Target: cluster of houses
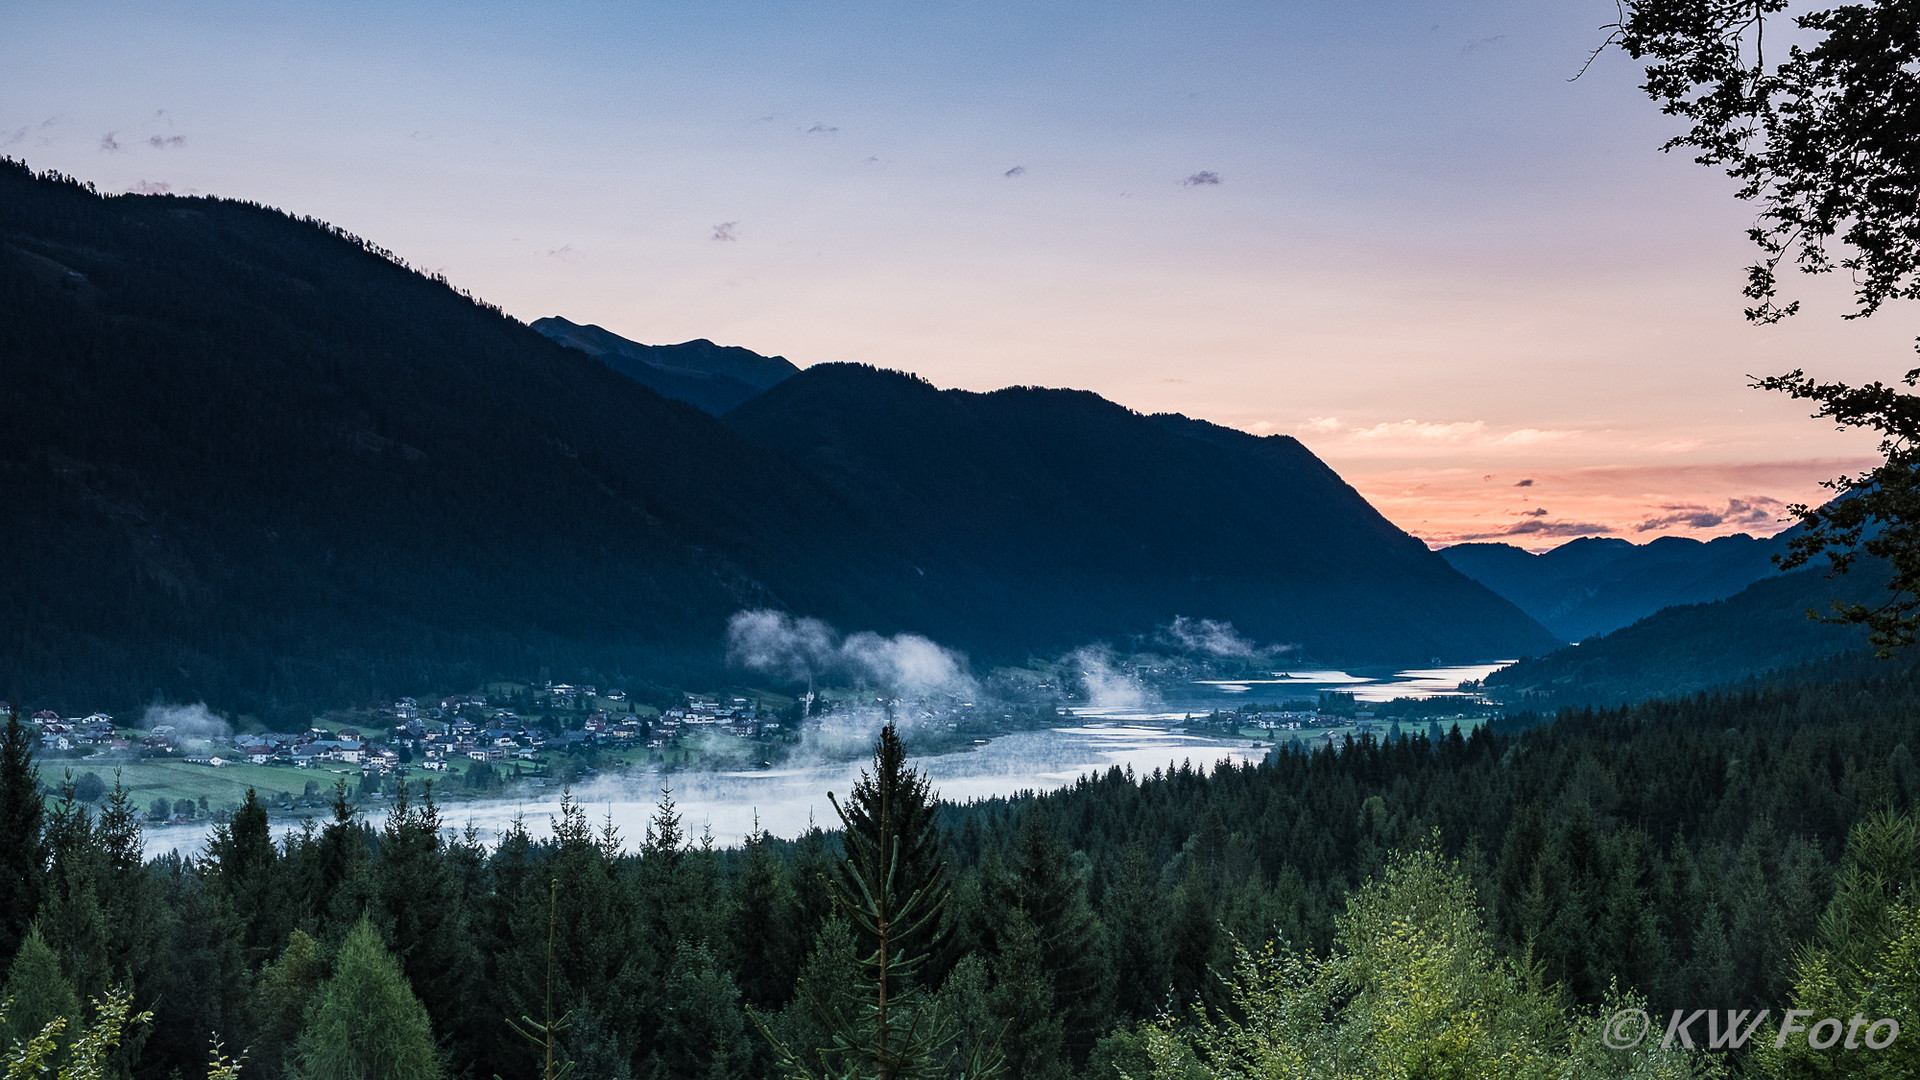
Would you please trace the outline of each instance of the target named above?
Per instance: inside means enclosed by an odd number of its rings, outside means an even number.
[[[100,747],[123,751],[131,749],[131,741],[117,735],[111,716],[97,712],[84,717],[62,717],[50,710],[42,710],[32,715],[28,723],[37,730],[40,745],[61,750]],[[11,707],[9,703],[0,700],[0,717],[9,714]]]
[[[652,724],[648,746],[660,747],[693,732],[713,731],[744,739],[761,737],[782,727],[777,719],[759,710],[748,698],[734,697],[724,702],[712,697],[689,695],[687,705],[668,709]]]
[[[345,764],[369,775],[422,769],[439,772],[467,762],[538,761],[543,751],[565,750],[578,745],[663,748],[695,733],[710,732],[746,739],[765,737],[782,725],[749,699],[688,695],[686,702],[652,719],[617,710],[625,705],[626,695],[617,689],[601,693],[596,687],[549,684],[531,693],[536,706],[573,710],[597,706],[576,729],[553,731],[492,703],[482,694],[450,695],[425,705],[411,697],[377,704],[370,710],[379,726],[366,733],[352,727],[332,731],[319,727],[297,732],[251,732],[228,736],[182,735],[164,724],[143,735],[116,726],[112,717],[103,713],[69,719],[45,710],[30,718],[45,749],[165,755],[217,768],[238,762],[308,768]]]
[[[1239,726],[1255,728],[1269,731],[1306,729],[1344,726],[1354,722],[1354,718],[1316,711],[1297,711],[1268,706],[1251,706],[1240,709],[1235,715]],[[1372,713],[1366,713],[1360,720],[1371,720]]]

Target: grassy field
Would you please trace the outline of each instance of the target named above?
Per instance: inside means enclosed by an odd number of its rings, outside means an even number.
[[[57,760],[41,762],[41,781],[56,787],[70,768],[76,778],[93,771],[111,788],[117,768],[138,809],[145,810],[155,798],[206,800],[209,809],[222,809],[240,805],[249,786],[257,790],[262,800],[271,803],[282,793],[299,798],[309,780],[316,782],[321,792],[328,792],[339,778],[358,784],[359,768],[339,765],[340,774],[322,768],[302,769],[233,763],[219,768],[176,761],[148,759],[123,763]]]
[[[1277,744],[1303,740],[1324,740],[1328,732],[1332,732],[1337,740],[1343,736],[1358,737],[1353,724],[1331,728],[1309,728],[1269,731],[1253,727],[1242,728],[1234,733],[1238,736]],[[1467,735],[1487,722],[1487,717],[1472,717],[1440,722],[1443,731],[1457,724],[1463,735]],[[1425,732],[1426,724],[1422,721],[1410,721],[1401,723],[1402,733],[1409,736]],[[1392,722],[1374,721],[1372,733],[1376,739],[1383,739],[1391,728]]]

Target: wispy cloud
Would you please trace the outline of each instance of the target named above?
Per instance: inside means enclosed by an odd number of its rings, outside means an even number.
[[[864,631],[842,636],[825,622],[764,609],[737,611],[728,622],[728,663],[798,681],[811,681],[817,677],[839,677],[907,693],[949,693],[970,695],[978,691],[964,655],[914,633],[900,633],[890,637]]]
[[[1407,419],[1394,422],[1384,422],[1367,427],[1350,428],[1347,433],[1349,438],[1359,441],[1438,442],[1456,443],[1483,440],[1486,432],[1485,421],[1457,422],[1432,422]]]
[[[1341,430],[1341,423],[1337,417],[1311,417],[1296,427],[1296,432],[1305,435],[1329,434]]]
[[[1512,537],[1543,537],[1566,538],[1611,534],[1617,532],[1614,528],[1604,524],[1587,522],[1546,521],[1535,519],[1518,523],[1501,530],[1460,534],[1454,539],[1462,541],[1498,539]]]
[[[186,137],[177,135],[169,136],[153,135],[146,140],[150,147],[157,149],[177,148],[186,146]]]
[[[829,135],[838,133],[840,129],[836,126],[816,122],[804,130],[804,134],[817,135]]]
[[[1260,659],[1291,650],[1292,646],[1258,645],[1238,633],[1230,622],[1177,616],[1160,632],[1159,639],[1164,643],[1173,645],[1191,653],[1198,653],[1223,658]]]
[[[710,236],[711,240],[721,242],[737,242],[738,238],[736,231],[739,221],[729,221],[714,225]]]
[[[1779,500],[1761,494],[1742,498],[1731,498],[1722,509],[1693,504],[1678,504],[1663,506],[1665,513],[1645,519],[1634,527],[1636,532],[1649,532],[1681,526],[1693,529],[1710,529],[1728,525],[1767,525],[1775,523],[1784,516],[1785,504]]]
[[[1179,181],[1179,185],[1188,187],[1218,185],[1222,183],[1222,179],[1218,173],[1204,170],[1192,174]]]
[[[1435,422],[1407,419],[1349,429],[1349,437],[1358,441],[1389,441],[1423,443],[1458,443],[1493,446],[1530,445],[1573,438],[1583,434],[1577,430],[1556,430],[1532,428],[1520,428],[1501,433],[1491,432],[1484,421]]]
[[[142,179],[133,190],[137,193],[151,195],[164,195],[171,191],[171,183],[160,181],[149,181]]]
[[[1345,437],[1349,442],[1364,445],[1395,446],[1449,445],[1488,448],[1526,447],[1578,438],[1585,433],[1577,429],[1516,428],[1502,432],[1490,429],[1485,421],[1427,421],[1409,418],[1401,420],[1345,428]],[[1326,434],[1340,430],[1338,422],[1332,418],[1314,418],[1301,428],[1303,432]]]
[[[10,146],[24,141],[29,131],[28,127],[22,127],[8,133],[7,137],[0,141],[0,146]]]
[[[100,150],[104,152],[117,152],[121,149],[121,145],[117,139],[117,132],[110,131],[102,136],[99,145]]]

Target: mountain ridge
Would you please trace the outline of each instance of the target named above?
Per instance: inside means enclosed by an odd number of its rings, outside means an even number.
[[[1547,710],[1568,705],[1621,705],[1656,697],[1677,698],[1844,654],[1866,655],[1866,634],[1862,627],[1827,623],[1808,618],[1809,611],[1827,614],[1833,603],[1881,603],[1890,571],[1885,564],[1865,559],[1848,574],[1834,577],[1821,568],[1805,568],[1760,579],[1725,599],[1666,607],[1628,626],[1498,670],[1483,680],[1487,691],[1510,706]]]
[[[1506,657],[1552,644],[1540,627],[1382,519],[1304,448],[1177,418],[1141,416],[1087,392],[1015,388],[977,397],[857,371],[840,396],[818,391],[848,377],[843,365],[792,374],[719,421],[401,264],[379,248],[320,223],[234,200],[98,193],[0,163],[0,352],[10,357],[10,419],[0,427],[0,471],[11,495],[0,532],[0,694],[67,708],[198,700],[267,717],[509,676],[637,685],[653,680],[723,681],[725,620],[742,607],[772,607],[875,633],[923,632],[988,664],[1151,634],[1177,616],[1242,619],[1242,631],[1346,662]],[[1353,589],[1354,609],[1341,608],[1342,587],[1377,569],[1408,588],[1404,612],[1392,588]],[[1357,542],[1308,559],[1302,526]],[[885,447],[888,438],[939,469],[919,479]],[[832,421],[846,434],[803,446],[782,439]]]
[[[725,423],[808,470],[872,516],[898,521],[918,566],[973,566],[989,581],[1020,582],[1017,590],[974,586],[946,601],[957,606],[1000,604],[1025,611],[1034,626],[1055,625],[1054,611],[1074,606],[1076,590],[1097,593],[1124,582],[1131,598],[1115,610],[1137,626],[1154,603],[1163,622],[1175,614],[1226,619],[1262,642],[1303,643],[1319,655],[1355,653],[1367,633],[1393,627],[1395,661],[1426,662],[1435,656],[1524,655],[1549,647],[1551,639],[1509,604],[1469,581],[1383,517],[1303,445],[1287,436],[1258,437],[1178,415],[1141,415],[1086,391],[1015,386],[985,393],[937,389],[921,378],[855,364],[822,364],[808,369],[727,414]],[[1341,599],[1319,584],[1323,580],[1346,583]],[[1321,515],[1312,532],[1292,515]],[[1362,575],[1379,575],[1379,589],[1356,584]],[[1442,625],[1463,627],[1452,641]]]
[[[1439,549],[1439,555],[1455,567],[1512,602],[1568,643],[1618,630],[1667,607],[1721,600],[1778,571],[1771,558],[1785,549],[1782,536],[1760,539],[1743,533],[1702,541],[1684,537],[1660,537],[1640,546],[1618,537],[1581,537],[1539,555],[1505,543],[1466,543]]]
[[[577,324],[556,315],[534,320],[530,328],[559,344],[582,351],[664,396],[687,402],[717,417],[798,372],[798,368],[783,357],[763,355],[738,346],[720,346],[704,337],[673,345],[643,345],[593,324]]]

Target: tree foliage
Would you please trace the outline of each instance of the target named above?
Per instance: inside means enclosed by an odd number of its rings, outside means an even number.
[[[308,1021],[296,1044],[293,1074],[299,1080],[437,1080],[445,1074],[426,1011],[414,995],[394,958],[387,952],[371,922],[364,919],[348,933],[334,966],[334,974],[319,988]]]
[[[34,766],[29,732],[14,709],[9,709],[0,743],[0,956],[11,955],[26,935],[35,913],[39,908],[44,881],[45,853],[42,826],[44,803],[39,790],[38,769]]]
[[[1665,147],[1693,149],[1701,164],[1722,168],[1739,183],[1737,197],[1758,204],[1758,220],[1748,232],[1761,254],[1747,272],[1748,319],[1769,324],[1797,312],[1799,301],[1779,299],[1782,265],[1814,275],[1844,270],[1854,282],[1854,308],[1845,318],[1869,317],[1889,301],[1920,298],[1920,118],[1920,5],[1911,0],[1869,0],[1788,16],[1788,0],[1626,0],[1612,40],[1647,67],[1646,93],[1691,126]],[[1758,380],[1756,386],[1820,403],[1816,416],[1881,435],[1882,466],[1827,482],[1839,497],[1823,506],[1795,505],[1789,509],[1805,527],[1780,562],[1791,569],[1826,552],[1833,572],[1846,573],[1863,553],[1891,564],[1890,598],[1879,604],[1834,602],[1830,621],[1867,626],[1880,656],[1912,643],[1920,623],[1920,448],[1915,445],[1920,399],[1876,380],[1862,387],[1816,380],[1799,370]],[[1912,387],[1920,377],[1915,368],[1901,382]]]
[[[1737,197],[1759,204],[1759,218],[1749,233],[1762,255],[1748,271],[1749,318],[1770,323],[1797,311],[1798,301],[1779,302],[1778,270],[1784,262],[1810,274],[1846,270],[1855,282],[1856,317],[1870,315],[1888,300],[1920,298],[1920,146],[1911,135],[1920,128],[1920,8],[1910,0],[1870,0],[1787,17],[1788,0],[1628,0],[1615,38],[1630,56],[1647,64],[1646,93],[1691,126],[1666,147],[1693,149],[1700,163],[1722,168],[1740,184]]]
[[[1185,1019],[1170,1016],[1149,1030],[1145,1046],[1155,1080],[1231,1080],[1235,1078],[1532,1078],[1641,1077],[1665,1080],[1720,1075],[1719,1064],[1701,1055],[1649,1047],[1622,1054],[1606,1049],[1593,1018],[1565,1011],[1553,990],[1523,961],[1499,957],[1480,919],[1474,891],[1462,872],[1428,849],[1398,855],[1350,898],[1334,948],[1326,955],[1264,947],[1257,954],[1239,945],[1226,1009]]]

